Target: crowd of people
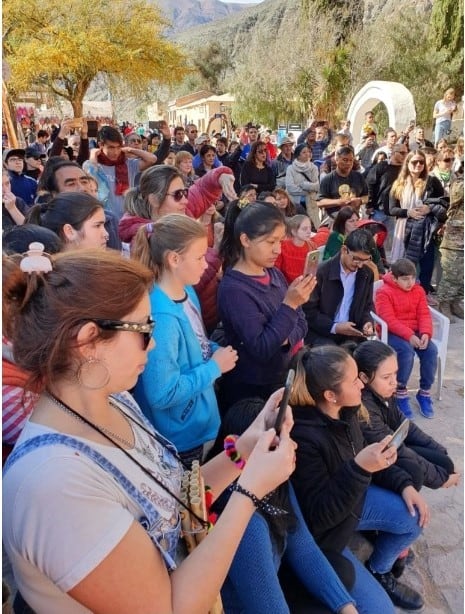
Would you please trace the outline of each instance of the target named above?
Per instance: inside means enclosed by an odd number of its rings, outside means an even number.
[[[231,140],[220,134],[199,134],[195,124],[171,128],[163,121],[155,133],[139,127],[101,125],[96,138],[89,138],[87,121],[63,120],[53,136],[46,130],[25,148],[3,149],[3,514],[4,578],[9,579],[16,613],[157,612],[234,614],[291,613],[390,614],[396,608],[418,612],[425,606],[422,596],[400,578],[406,566],[415,564],[414,543],[429,524],[430,512],[420,489],[454,487],[461,479],[446,449],[411,420],[404,443],[390,446],[392,435],[406,418],[417,418],[408,393],[415,354],[421,362],[417,401],[421,417],[436,417],[431,394],[438,354],[432,338],[431,308],[438,307],[448,318],[463,317],[463,141],[442,144],[455,95],[449,89],[435,107],[435,144],[425,140],[423,127],[411,125],[399,132],[389,127],[381,140],[373,112],[367,112],[361,135],[353,135],[346,120],[336,130],[326,121],[313,122],[295,142],[287,135],[276,146],[269,132],[249,123]],[[282,427],[273,428],[290,367],[296,373]],[[373,550],[364,562],[349,547],[356,531],[370,538]],[[388,324],[387,344],[379,341],[373,311]],[[317,270],[306,269],[311,255],[320,260]],[[187,479],[198,480],[186,500]]]

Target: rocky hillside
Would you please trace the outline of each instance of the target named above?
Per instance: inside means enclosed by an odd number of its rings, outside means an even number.
[[[235,3],[224,3],[218,0],[175,0],[153,0],[153,4],[158,5],[172,25],[168,31],[170,36],[175,37],[178,33],[191,28],[214,22],[220,19],[226,19],[246,9],[251,5]]]

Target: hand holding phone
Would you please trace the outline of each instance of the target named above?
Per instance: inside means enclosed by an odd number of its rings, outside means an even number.
[[[408,434],[409,428],[409,419],[405,418],[400,425],[397,430],[393,433],[392,438],[382,451],[383,452],[392,447],[395,447],[397,450],[405,439]]]
[[[274,427],[278,436],[280,432],[284,419],[287,407],[292,390],[295,377],[295,371],[291,368],[288,373],[283,394],[280,404],[276,420]]]
[[[313,275],[311,276],[316,276],[317,269],[318,267],[320,254],[319,250],[314,250],[309,252],[308,251],[305,262],[303,275],[306,276]]]

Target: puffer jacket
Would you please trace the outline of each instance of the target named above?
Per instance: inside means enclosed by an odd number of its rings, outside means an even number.
[[[410,218],[407,219],[404,238],[405,248],[405,257],[417,264],[426,251],[434,236],[439,228],[447,219],[447,201],[444,197],[427,201],[424,203],[430,206],[430,213],[423,218],[417,220]]]
[[[432,318],[428,306],[424,289],[417,282],[410,291],[405,291],[396,284],[391,273],[387,273],[383,278],[383,284],[376,293],[375,302],[375,311],[387,324],[389,332],[407,341],[415,334],[427,334],[431,340],[433,331]]]

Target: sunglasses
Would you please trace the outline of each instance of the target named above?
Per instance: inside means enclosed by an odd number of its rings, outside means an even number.
[[[144,324],[117,320],[101,319],[94,319],[92,320],[97,326],[103,330],[134,332],[142,335],[143,339],[143,350],[147,350],[151,340],[155,326],[155,321],[149,318],[147,323]]]
[[[447,163],[453,162],[453,158],[443,158],[443,161]]]
[[[41,158],[41,156],[37,154],[38,155],[34,154],[32,155],[28,155],[27,158],[33,158],[35,160],[40,160]]]
[[[414,166],[418,165],[422,165],[422,167],[425,163],[424,161],[420,160],[410,160],[410,164],[414,165]]]
[[[185,189],[178,189],[171,193],[167,193],[167,196],[172,196],[175,201],[175,202],[179,202],[184,198],[188,199],[188,193],[189,189],[187,188],[183,188]]]

